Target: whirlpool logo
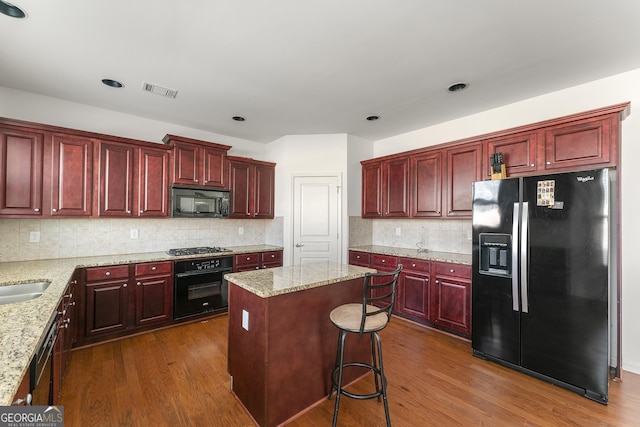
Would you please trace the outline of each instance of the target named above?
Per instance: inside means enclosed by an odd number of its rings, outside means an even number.
[[[579,176],[576,178],[578,182],[583,182],[581,183],[592,181],[595,179],[593,176]]]

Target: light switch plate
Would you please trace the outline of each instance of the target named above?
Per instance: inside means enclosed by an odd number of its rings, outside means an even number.
[[[249,314],[246,310],[242,310],[242,328],[248,331],[249,329]]]
[[[40,232],[38,231],[31,231],[29,237],[29,242],[33,243],[37,243],[40,242]]]

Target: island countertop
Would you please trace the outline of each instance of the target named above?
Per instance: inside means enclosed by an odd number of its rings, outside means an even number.
[[[223,277],[238,286],[262,298],[266,298],[326,285],[363,277],[367,273],[376,273],[375,269],[351,265],[326,262],[320,262],[294,266],[289,266],[227,274]]]

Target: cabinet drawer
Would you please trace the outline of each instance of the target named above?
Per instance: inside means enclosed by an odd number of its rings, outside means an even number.
[[[364,252],[350,251],[349,254],[349,264],[354,265],[365,266],[369,266],[370,264],[370,259],[371,255],[368,253]]]
[[[261,253],[248,253],[250,254],[235,255],[234,262],[235,267],[247,265],[259,264]]]
[[[167,262],[144,263],[135,265],[135,276],[153,275],[162,274],[170,274],[172,267],[172,261],[165,261]]]
[[[129,269],[128,265],[120,265],[116,266],[98,267],[86,268],[86,280],[89,282],[93,281],[97,281],[109,279],[113,279],[128,278],[129,273]]]
[[[417,259],[411,258],[399,258],[398,263],[403,265],[403,271],[413,271],[417,272],[430,273],[431,262],[426,260]]]
[[[380,267],[385,268],[395,269],[397,265],[397,257],[393,256],[384,255],[376,254],[371,254],[371,267],[376,268]]]
[[[471,279],[471,266],[462,264],[444,263],[435,263],[435,274],[440,275],[458,277],[469,279]]]
[[[262,262],[265,263],[273,263],[282,262],[282,251],[273,251],[269,252],[266,252],[262,253]]]

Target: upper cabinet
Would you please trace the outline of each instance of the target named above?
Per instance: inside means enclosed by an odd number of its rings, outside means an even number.
[[[227,152],[231,147],[226,145],[218,144],[172,135],[167,135],[162,139],[166,144],[170,144],[173,148],[173,178],[172,183],[176,185],[198,186],[199,187],[228,188],[227,175]]]
[[[624,103],[503,131],[369,160],[362,161],[362,218],[402,217],[471,218],[472,182],[491,178],[490,156],[495,153],[502,153],[507,177],[511,177],[561,172],[591,168],[616,167],[619,163],[620,129],[622,120],[629,114],[629,103]],[[409,168],[403,163],[403,159],[410,159]]]
[[[53,135],[52,146],[51,202],[50,216],[76,217],[88,217],[92,215],[93,175],[93,139],[79,136],[57,133]]]
[[[0,167],[3,171],[0,175],[0,215],[31,215],[38,216],[42,215],[43,162],[45,134],[42,132],[0,125]]]
[[[363,196],[362,203],[362,216],[372,218],[380,217],[401,218],[410,216],[410,160],[408,156],[403,156],[380,161],[368,161],[362,162],[362,192]]]
[[[164,146],[157,144],[152,144],[145,145],[128,142],[101,141],[96,152],[97,162],[97,208],[98,216],[121,217],[168,217],[169,177],[169,150]]]
[[[274,219],[274,213],[275,163],[260,161],[243,157],[228,156],[229,161],[230,199],[229,218],[251,218]]]

